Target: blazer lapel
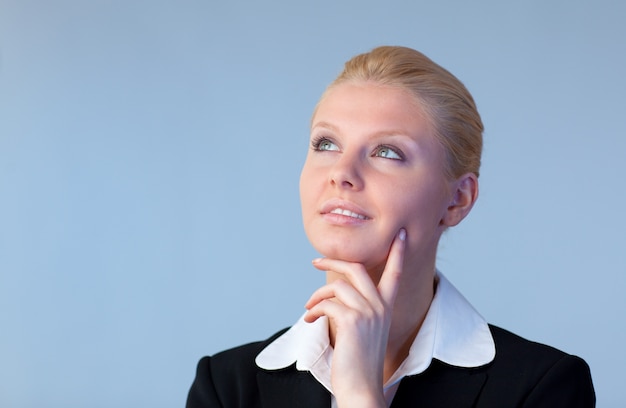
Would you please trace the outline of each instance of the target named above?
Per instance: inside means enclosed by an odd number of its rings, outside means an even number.
[[[314,378],[309,372],[298,371],[294,365],[284,370],[271,371],[261,370],[257,375],[257,379],[262,407],[275,408],[330,408],[330,393],[319,383]]]
[[[402,407],[410,407],[447,408],[452,407],[459,408],[475,406],[476,401],[487,379],[486,373],[479,368],[475,369],[466,369],[448,366],[433,360],[430,367],[423,373],[418,375],[405,377],[401,382],[397,392],[391,404],[391,408]]]

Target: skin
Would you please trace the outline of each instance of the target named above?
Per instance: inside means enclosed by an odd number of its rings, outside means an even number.
[[[446,228],[458,224],[470,211],[478,195],[477,178],[472,172],[454,180],[447,179],[444,170],[444,151],[433,134],[430,123],[411,94],[401,89],[368,82],[351,82],[334,86],[319,104],[312,120],[311,135],[312,144],[302,171],[300,183],[303,223],[310,242],[323,257],[313,261],[314,267],[326,273],[326,285],[315,291],[305,306],[308,310],[304,320],[312,322],[325,315],[329,320],[331,344],[334,348],[331,379],[334,394],[340,407],[386,407],[382,386],[405,359],[433,298],[436,251],[440,236]]]

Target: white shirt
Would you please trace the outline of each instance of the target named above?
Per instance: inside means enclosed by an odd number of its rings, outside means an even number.
[[[495,356],[495,345],[486,321],[463,296],[441,273],[437,270],[437,287],[433,300],[406,359],[384,385],[384,392],[389,406],[398,388],[400,380],[405,376],[418,374],[426,371],[433,358],[450,365],[461,367],[478,367],[491,362]],[[256,358],[256,363],[261,369],[274,370],[285,368],[295,363],[298,370],[311,372],[315,379],[331,393],[331,406],[335,407],[336,403],[331,386],[331,366],[333,349],[330,345],[328,333],[328,320],[324,316],[313,323],[305,323],[302,317],[290,329],[266,347]]]

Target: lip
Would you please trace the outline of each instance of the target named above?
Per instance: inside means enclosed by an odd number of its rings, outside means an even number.
[[[342,199],[338,199],[331,199],[323,203],[321,207],[320,214],[329,220],[342,223],[356,223],[368,221],[372,218],[363,208],[351,202]],[[342,209],[344,213],[337,212],[338,209]],[[351,214],[345,214],[346,211]]]

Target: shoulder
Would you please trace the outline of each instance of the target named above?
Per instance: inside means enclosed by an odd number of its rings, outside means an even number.
[[[255,398],[254,393],[258,368],[255,363],[255,358],[257,354],[288,329],[283,329],[265,340],[250,343],[226,350],[211,356],[202,357],[197,366],[196,376],[189,392],[187,402],[187,408],[195,407],[238,406],[229,403],[229,399],[235,399],[239,401],[245,401],[247,396],[240,393],[245,392],[251,399]]]
[[[488,380],[485,386],[486,395],[493,390],[493,395],[502,394],[515,395],[518,401],[524,401],[525,406],[578,407],[590,407],[595,406],[595,396],[589,367],[584,360],[576,356],[568,354],[553,347],[528,340],[499,327],[490,325],[490,329],[496,346],[496,356],[488,369]]]
[[[566,353],[553,347],[526,339],[509,331],[493,325],[489,325],[494,341],[496,348],[496,356],[492,365],[506,369],[510,369],[519,375],[540,375],[541,372],[548,370],[556,364],[567,362],[585,368],[588,372],[588,366],[581,358]]]
[[[504,362],[513,361],[517,363],[526,360],[531,359],[531,361],[538,360],[548,365],[566,355],[566,353],[555,348],[547,345],[528,340],[518,335],[497,326],[489,325],[489,328],[492,334],[496,348],[496,359],[500,359]]]

